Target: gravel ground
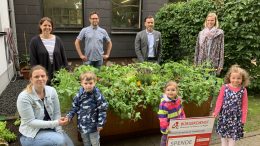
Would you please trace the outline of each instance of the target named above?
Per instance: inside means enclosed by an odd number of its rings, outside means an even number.
[[[17,110],[16,105],[16,100],[19,94],[26,86],[28,82],[27,80],[22,79],[18,79],[13,82],[10,82],[8,86],[6,88],[2,93],[0,96],[0,115],[14,116],[15,115]]]

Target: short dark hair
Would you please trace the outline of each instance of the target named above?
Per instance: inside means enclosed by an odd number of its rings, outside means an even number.
[[[144,18],[144,21],[145,23],[147,19],[153,18],[153,16],[152,15],[148,15],[148,16]]]
[[[91,16],[95,14],[99,16],[99,15],[97,11],[93,11],[89,13],[89,18],[91,18]]]

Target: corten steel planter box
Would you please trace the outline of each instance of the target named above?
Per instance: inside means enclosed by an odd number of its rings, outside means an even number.
[[[142,119],[139,120],[135,122],[136,121],[130,120],[124,120],[110,111],[108,111],[107,123],[106,124],[101,132],[101,137],[108,140],[111,139],[117,139],[134,136],[141,135],[149,134],[154,133],[160,133],[159,122],[158,117],[157,119],[157,114],[156,112],[151,109],[153,108],[147,107],[149,108],[140,110]]]
[[[145,135],[149,134],[160,133],[159,121],[157,117],[157,112],[153,111],[152,108],[148,107],[146,109],[142,109],[140,110],[142,119],[139,120],[135,122],[136,121],[130,120],[126,120],[122,119],[118,116],[112,111],[108,111],[107,114],[107,121],[103,129],[100,134],[101,136],[101,141],[110,141],[122,139],[136,136]],[[82,142],[82,140],[79,133],[78,134],[78,140]],[[76,123],[77,123],[75,118],[74,117],[75,121],[74,123]],[[74,124],[75,129],[77,126]]]
[[[189,102],[187,103],[185,102],[183,103],[184,109],[186,116],[187,117],[198,117],[209,116],[210,112],[210,107],[212,99],[213,98],[209,98],[208,100],[204,102],[200,105],[197,105],[197,104],[193,102]]]

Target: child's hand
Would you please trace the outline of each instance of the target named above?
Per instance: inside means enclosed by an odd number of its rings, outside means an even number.
[[[67,125],[68,119],[67,121],[65,117],[61,117],[58,121],[60,126],[62,126]]]
[[[102,127],[98,127],[97,130],[99,132],[104,128]]]
[[[215,118],[218,116],[214,113],[212,113],[212,116]]]

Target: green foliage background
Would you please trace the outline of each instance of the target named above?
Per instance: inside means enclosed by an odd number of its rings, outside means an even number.
[[[156,29],[162,32],[163,46],[162,59],[164,63],[168,60],[180,61],[180,60],[186,59],[192,62],[194,55],[197,36],[202,29],[206,17],[209,12],[216,12],[220,23],[220,28],[224,30],[225,42],[225,49],[224,74],[231,65],[238,64],[249,72],[251,77],[251,83],[249,88],[256,91],[260,89],[260,68],[259,64],[260,52],[260,8],[260,1],[250,0],[241,0],[237,1],[231,0],[190,0],[192,1],[169,4],[161,8],[156,15]],[[250,63],[254,59],[257,65]]]

